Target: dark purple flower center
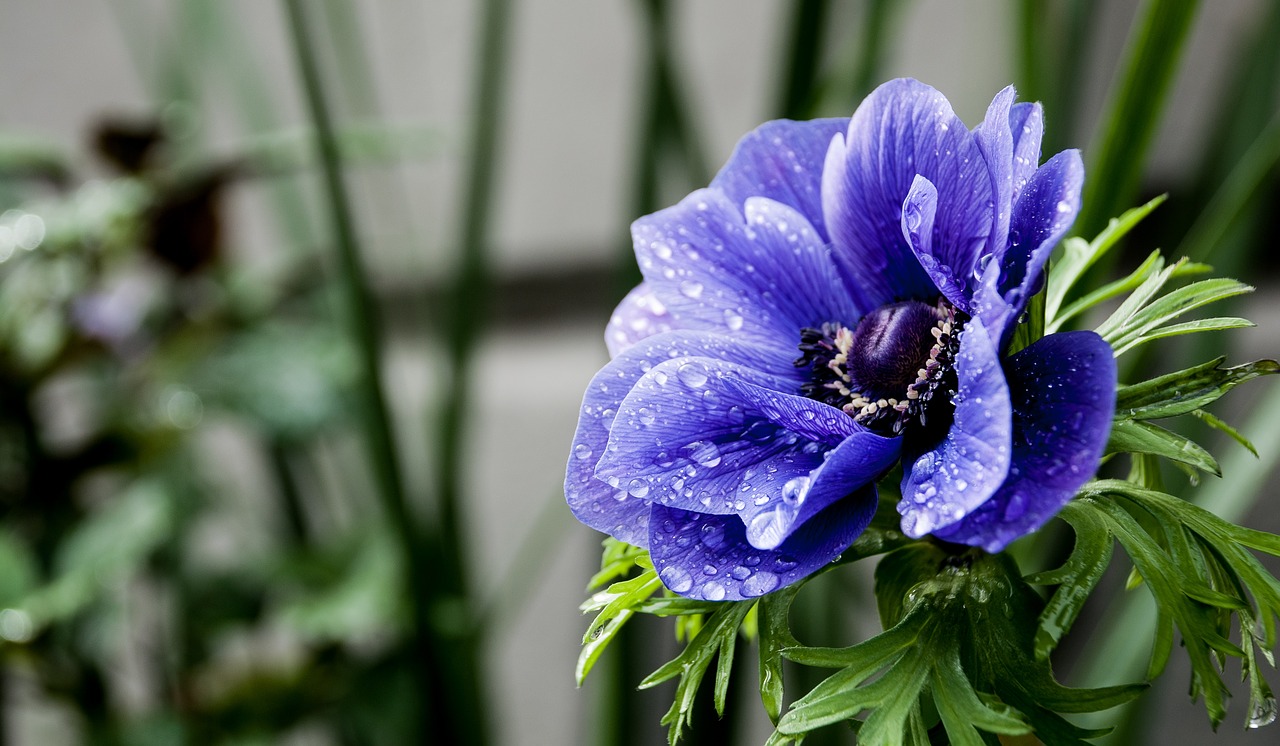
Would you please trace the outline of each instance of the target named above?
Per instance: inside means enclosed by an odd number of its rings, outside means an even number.
[[[800,348],[802,354],[794,363],[810,370],[811,380],[801,385],[803,395],[839,407],[865,425],[880,432],[931,437],[945,432],[951,421],[956,383],[953,362],[959,346],[958,336],[964,320],[949,303],[941,299],[933,304],[917,301],[906,301],[884,305],[863,317],[853,329],[831,322],[801,330]]]

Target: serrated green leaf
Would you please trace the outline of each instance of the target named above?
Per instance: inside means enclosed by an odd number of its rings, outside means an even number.
[[[1163,267],[1163,257],[1158,257],[1156,266],[1153,270],[1105,321],[1094,330],[1109,342],[1125,329],[1131,318],[1141,310],[1171,278],[1185,260],[1181,260],[1171,266]]]
[[[1163,457],[1178,463],[1185,464],[1220,477],[1221,471],[1217,461],[1202,447],[1185,437],[1145,421],[1135,420],[1120,420],[1113,423],[1106,451],[1108,453],[1144,453]]]
[[[1048,323],[1047,331],[1053,333],[1069,315],[1058,316],[1063,302],[1083,273],[1110,250],[1124,236],[1166,199],[1168,195],[1160,195],[1143,205],[1125,211],[1120,217],[1111,219],[1106,227],[1090,243],[1078,238],[1069,238],[1063,244],[1063,256],[1053,265],[1047,284],[1045,315]],[[1078,313],[1092,306],[1087,305],[1074,312]]]
[[[1142,336],[1147,334],[1187,312],[1211,303],[1254,291],[1254,287],[1226,278],[1216,278],[1195,282],[1174,290],[1135,312],[1110,334],[1102,335],[1115,348],[1117,356],[1137,345]]]
[[[1111,282],[1086,294],[1066,307],[1046,324],[1046,332],[1051,333],[1059,331],[1066,322],[1094,307],[1123,293],[1131,291],[1138,287],[1154,273],[1164,268],[1164,259],[1159,250],[1155,250],[1134,270],[1128,276]]]
[[[1136,338],[1115,349],[1117,356],[1143,344],[1160,339],[1196,333],[1219,331],[1243,328],[1250,328],[1256,326],[1253,322],[1243,318],[1233,317],[1214,317],[1161,327],[1141,334]]]
[[[980,699],[965,676],[958,653],[950,650],[932,670],[932,695],[949,737],[957,746],[983,746],[984,741],[977,731],[1008,735],[1019,735],[1030,733],[1032,729],[1020,712],[1002,703],[998,709]]]
[[[1064,564],[1056,570],[1040,573],[1028,579],[1030,583],[1040,585],[1058,585],[1040,615],[1035,637],[1035,655],[1038,660],[1048,660],[1049,655],[1069,630],[1110,563],[1114,546],[1113,537],[1102,520],[1090,512],[1068,503],[1058,515],[1071,525],[1075,533],[1075,546]]]
[[[1190,413],[1215,401],[1236,386],[1258,377],[1280,373],[1280,364],[1273,360],[1262,360],[1228,368],[1220,367],[1225,358],[1221,357],[1214,360],[1137,384],[1122,387],[1117,391],[1116,418],[1140,420],[1157,419]]]
[[[677,657],[660,667],[641,682],[638,688],[646,689],[673,678],[680,676],[672,705],[660,722],[669,727],[668,742],[673,745],[678,742],[691,717],[695,696],[712,659],[718,655],[720,659],[716,672],[715,694],[717,710],[722,712],[728,684],[732,672],[733,646],[744,618],[756,604],[756,600],[721,603],[702,628]]]
[[[783,698],[783,663],[782,652],[784,648],[798,646],[797,642],[790,631],[789,614],[792,603],[801,585],[793,584],[761,598],[759,604],[760,634],[759,671],[761,700],[770,721],[776,725],[781,713]]]
[[[1197,409],[1190,413],[1207,425],[1225,434],[1253,454],[1256,459],[1260,457],[1259,452],[1251,441],[1229,424],[1206,411]]]

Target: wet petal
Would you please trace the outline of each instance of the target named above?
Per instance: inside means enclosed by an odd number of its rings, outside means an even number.
[[[765,123],[741,139],[727,163],[712,181],[711,187],[721,190],[741,211],[750,197],[765,197],[793,208],[808,220],[824,243],[830,243],[822,216],[820,190],[822,166],[832,138],[847,129],[849,118],[832,118],[800,122],[781,120]]]
[[[696,513],[653,505],[648,544],[651,556],[660,578],[669,589],[685,597],[715,601],[757,597],[794,582],[820,569],[840,555],[866,527],[874,514],[877,503],[874,487],[868,486],[833,504],[797,529],[786,541],[773,550],[756,549],[747,542],[743,524],[737,517]]]
[[[741,517],[746,524],[748,542],[757,548],[772,549],[785,542],[795,530],[817,516],[823,509],[866,485],[871,484],[898,460],[902,438],[881,436],[866,430],[860,430],[823,456],[819,466],[811,471],[791,470],[782,467],[776,471],[760,470],[744,479],[740,494],[752,495]]]
[[[937,295],[932,283],[916,261],[902,233],[898,218],[915,176],[922,175],[938,188],[938,202],[930,252],[957,277],[968,277],[991,229],[991,186],[985,163],[971,133],[955,115],[944,95],[915,80],[901,79],[885,83],[864,100],[851,120],[846,138],[833,139],[825,163],[822,188],[823,210],[837,261],[847,274],[860,310],[866,312],[886,303],[908,298],[927,299]]]
[[[623,351],[646,337],[672,330],[674,322],[670,315],[646,284],[642,282],[627,295],[619,304],[612,315],[606,329],[605,340],[610,357],[615,357]]]
[[[1083,166],[1078,150],[1067,150],[1056,155],[1035,172],[1013,210],[1008,247],[986,268],[974,304],[975,313],[982,318],[992,336],[1003,349],[1017,319],[1029,300],[1042,286],[1044,265],[1053,249],[1071,226],[1079,210],[1084,174]]]
[[[980,320],[974,318],[964,328],[956,364],[958,382],[953,423],[942,442],[913,460],[904,458],[903,498],[898,505],[904,534],[918,538],[954,523],[986,501],[1004,481],[1009,469],[1012,432],[1012,417],[1010,395],[995,347]]]
[[[779,392],[785,382],[740,365],[700,357],[668,359],[641,378],[618,406],[605,447],[595,468],[595,478],[644,500],[698,512],[743,513],[762,495],[751,491],[750,475],[783,468],[805,476],[822,464],[822,454],[862,428],[841,411],[820,402]]]
[[[1038,167],[1039,163],[1043,133],[1043,111],[1040,104],[1024,102],[1013,105],[1010,110],[1009,122],[1013,140],[1012,197],[1013,204],[1017,203],[1027,183]]]
[[[969,305],[965,290],[965,284],[956,277],[953,269],[933,255],[933,231],[938,199],[936,187],[923,176],[917,176],[903,204],[901,221],[902,233],[922,267],[933,283],[954,306],[967,313]]]
[[[609,534],[622,541],[642,546],[647,542],[648,503],[629,494],[626,490],[595,478],[595,468],[606,448],[619,405],[638,380],[655,366],[674,358],[700,356],[726,360],[761,367],[775,376],[798,375],[786,355],[771,357],[769,352],[729,337],[690,331],[676,331],[647,338],[624,350],[594,377],[586,390],[567,464],[565,486],[566,499],[575,516],[586,525]]]
[[[939,537],[997,552],[1016,539],[1041,527],[1066,504],[1095,472],[1108,439],[1115,404],[1116,367],[1111,347],[1092,331],[1058,333],[1039,340],[1010,359],[1007,372],[1013,399],[1014,415],[1013,461],[1006,481],[988,501],[958,523],[934,533]]]
[[[995,208],[990,230],[990,237],[986,243],[986,252],[994,252],[1006,245],[1011,216],[1013,177],[1013,137],[1010,125],[1011,119],[1011,108],[1015,95],[1014,87],[1008,86],[997,94],[989,106],[984,120],[974,131],[975,141],[986,162],[991,180],[991,193]]]
[[[748,199],[742,212],[719,190],[705,189],[694,192],[677,205],[636,221],[632,229],[636,254],[648,285],[682,328],[699,328],[795,349],[800,328],[849,319],[855,312],[828,248],[806,219],[797,210],[764,198]]]

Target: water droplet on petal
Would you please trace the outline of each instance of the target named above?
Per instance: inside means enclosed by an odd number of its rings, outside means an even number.
[[[684,384],[692,388],[700,388],[706,384],[708,377],[705,368],[701,365],[697,363],[687,363],[678,367],[677,375]]]
[[[690,280],[685,280],[680,283],[680,290],[682,294],[691,299],[696,299],[700,297],[704,288],[702,284],[698,282]]]
[[[744,324],[744,319],[741,314],[731,309],[724,310],[724,319],[727,327],[732,331],[736,331],[741,330]]]
[[[788,480],[783,486],[781,492],[782,499],[788,504],[793,505],[798,505],[803,502],[809,488],[811,481],[810,477],[806,476],[801,476]]]
[[[648,494],[650,490],[649,484],[642,480],[638,478],[631,480],[628,486],[628,493],[632,496],[638,498],[642,498]]]
[[[581,460],[589,459],[593,453],[591,448],[584,444],[580,443],[575,446],[574,451],[575,457]]]
[[[668,588],[677,593],[683,593],[688,591],[692,586],[692,580],[689,574],[684,570],[677,566],[672,565],[664,568],[659,574],[660,579]]]
[[[773,573],[766,571],[759,571],[745,580],[742,586],[742,595],[751,597],[760,596],[772,591],[778,587],[780,583],[778,576]]]
[[[724,599],[726,594],[725,588],[719,583],[715,581],[708,581],[702,588],[702,594],[705,599],[711,601],[719,601]]]

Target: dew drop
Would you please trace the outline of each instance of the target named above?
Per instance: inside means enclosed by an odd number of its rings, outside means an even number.
[[[637,420],[643,425],[652,425],[656,419],[654,413],[649,409],[643,407],[637,410]]]
[[[1254,702],[1247,723],[1247,727],[1251,729],[1257,729],[1268,725],[1274,722],[1277,717],[1277,700],[1273,697],[1265,697],[1264,699]]]
[[[649,485],[643,480],[637,478],[630,481],[627,492],[632,496],[638,498],[643,498],[649,493],[650,489]]]
[[[781,555],[775,558],[773,565],[778,572],[786,572],[793,569],[797,566],[797,562],[793,559],[785,555]]]
[[[705,599],[711,601],[719,601],[724,599],[726,594],[725,588],[719,583],[715,581],[709,581],[702,586],[702,594]]]
[[[744,566],[735,566],[730,572],[731,577],[737,580],[741,581],[751,577],[752,571]]]
[[[724,531],[723,526],[718,523],[705,523],[701,530],[701,541],[706,546],[713,549],[721,546],[724,542]]]
[[[781,492],[781,496],[784,502],[791,505],[797,505],[803,502],[809,488],[811,480],[809,476],[800,476],[788,480],[783,486]]]
[[[737,331],[741,330],[744,324],[744,319],[742,315],[731,309],[724,310],[724,318],[726,326],[732,331]]]
[[[683,383],[692,388],[699,388],[705,385],[708,379],[706,372],[703,366],[697,363],[686,363],[678,368],[677,375]]]
[[[702,284],[698,282],[690,280],[685,280],[680,283],[680,290],[682,294],[691,299],[696,299],[700,297],[704,288]]]
[[[692,580],[689,574],[684,570],[677,566],[671,565],[663,569],[659,574],[660,580],[671,590],[677,593],[683,593],[688,591],[692,586]]]
[[[756,597],[772,591],[778,587],[780,583],[778,576],[773,573],[766,571],[758,571],[743,582],[742,589],[742,594],[745,596]]]
[[[591,448],[584,444],[580,443],[575,446],[574,451],[575,457],[580,460],[584,460],[590,458],[593,452]]]

